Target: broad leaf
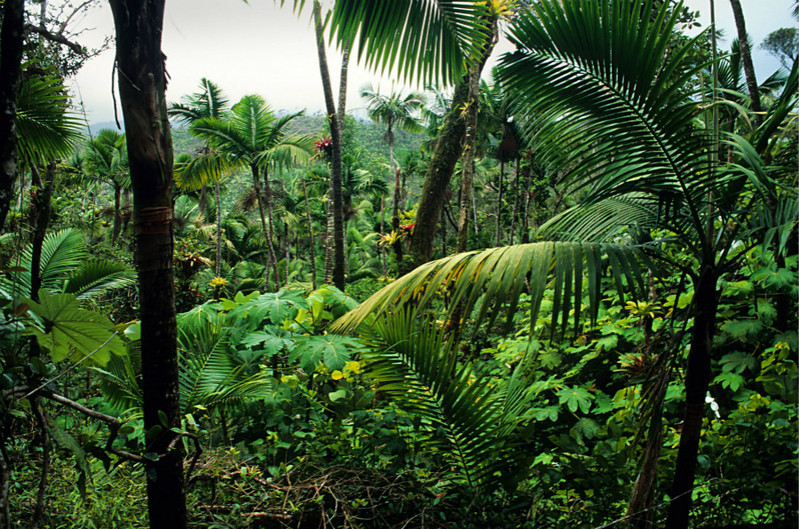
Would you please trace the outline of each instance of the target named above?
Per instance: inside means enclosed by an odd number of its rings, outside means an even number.
[[[73,294],[52,294],[43,288],[39,293],[39,303],[26,298],[25,302],[30,306],[30,313],[36,317],[38,324],[30,331],[35,335],[40,346],[48,350],[53,361],[57,362],[68,358],[75,363],[87,357],[90,362],[104,366],[109,360],[112,353],[121,356],[126,354],[124,343],[117,334],[111,321],[104,315],[83,309]]]

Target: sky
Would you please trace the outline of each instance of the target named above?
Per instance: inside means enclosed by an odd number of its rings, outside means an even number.
[[[167,0],[162,48],[167,57],[167,70],[170,76],[166,99],[176,102],[184,95],[196,92],[201,78],[205,77],[220,86],[233,104],[245,94],[259,93],[273,109],[291,111],[307,109],[309,113],[320,112],[324,105],[314,34],[308,9],[298,16],[288,6],[280,7],[273,0]],[[114,114],[111,86],[114,49],[109,49],[87,63],[72,82],[76,103],[83,103],[90,123],[113,122]],[[777,60],[758,47],[763,38],[775,29],[797,24],[790,14],[793,0],[741,0],[748,31],[754,44],[753,57],[758,79],[763,80],[780,66]],[[380,76],[354,64],[354,59],[349,66],[347,109],[362,113],[364,105],[358,94],[361,88],[370,83],[383,92],[399,89],[421,89],[417,86],[406,87],[389,76]],[[76,27],[90,29],[79,37],[84,46],[98,46],[105,36],[113,34],[113,19],[107,2],[101,2],[76,23]],[[728,38],[719,42],[719,49],[726,50],[736,33],[729,1],[715,0],[718,24]],[[709,0],[686,0],[686,6],[700,12],[702,28],[709,26]],[[341,53],[330,48],[328,59],[334,89],[337,93]],[[492,64],[500,54],[510,50],[508,42],[500,42],[492,58]]]

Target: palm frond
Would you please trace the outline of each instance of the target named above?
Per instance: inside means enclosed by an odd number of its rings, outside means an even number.
[[[32,164],[41,162],[46,159],[69,156],[82,136],[85,125],[79,114],[69,110],[69,98],[61,79],[53,77],[29,77],[23,81],[20,92],[16,117],[16,126],[19,139],[18,147],[21,158]]]
[[[532,326],[535,322],[547,285],[554,290],[554,303],[552,315],[552,330],[565,329],[570,312],[573,307],[575,327],[582,314],[583,282],[587,278],[588,290],[588,313],[593,320],[596,316],[600,299],[600,279],[604,272],[603,254],[608,257],[608,265],[613,275],[619,295],[623,299],[625,291],[637,297],[643,291],[640,250],[623,244],[566,242],[538,242],[527,244],[463,253],[427,263],[383,288],[333,325],[335,332],[352,332],[367,320],[411,303],[420,310],[429,308],[432,302],[444,292],[451,306],[445,317],[450,317],[455,307],[461,303],[467,316],[482,297],[482,302],[476,317],[476,323],[483,321],[490,311],[489,325],[504,311],[509,318],[515,311],[519,297],[529,281]]]
[[[625,0],[598,3],[586,0],[565,3],[543,0],[521,16],[511,32],[518,51],[502,56],[499,76],[504,85],[517,96],[511,101],[525,133],[537,148],[537,155],[551,166],[565,168],[563,182],[571,191],[586,190],[588,202],[598,202],[609,197],[638,192],[678,197],[684,205],[695,233],[702,231],[701,204],[709,190],[722,184],[708,168],[708,142],[704,131],[695,127],[693,121],[699,107],[686,91],[686,83],[698,68],[685,69],[683,60],[699,37],[665,54],[680,9],[656,8],[654,3]]]
[[[507,467],[516,438],[511,434],[518,425],[523,406],[519,406],[519,388],[523,387],[518,376],[505,383],[493,383],[486,377],[475,376],[469,367],[457,365],[458,353],[451,340],[445,340],[443,330],[435,326],[433,322],[419,320],[413,309],[395,312],[390,318],[378,317],[366,332],[367,349],[361,353],[371,377],[380,382],[380,391],[385,392],[420,417],[423,431],[414,434],[414,439],[430,448],[441,450],[450,455],[459,472],[457,473],[470,487],[493,486],[498,480],[497,467]]]
[[[359,0],[343,0],[335,3],[329,19],[332,34],[342,47],[351,43],[359,61],[368,67],[383,73],[396,71],[401,79],[422,81],[427,85],[439,80],[446,84],[450,84],[464,75],[468,62],[479,55],[487,38],[488,30],[486,20],[487,10],[484,3],[460,0],[394,0],[390,2],[378,2]]]
[[[74,294],[80,300],[94,298],[112,289],[126,287],[135,283],[136,279],[135,271],[128,266],[122,263],[100,260],[87,260],[81,267],[70,274],[62,292]]]

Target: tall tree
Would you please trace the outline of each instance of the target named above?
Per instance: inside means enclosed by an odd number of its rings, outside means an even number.
[[[224,117],[210,117],[197,120],[192,126],[192,132],[202,139],[219,154],[226,157],[232,162],[246,166],[251,172],[263,232],[266,239],[269,257],[264,288],[268,288],[268,271],[270,264],[275,274],[274,280],[278,289],[280,282],[277,267],[277,261],[272,237],[273,229],[273,220],[271,214],[271,190],[268,177],[272,168],[286,166],[308,160],[313,152],[313,143],[308,136],[296,135],[289,135],[286,128],[289,122],[302,114],[301,112],[278,117],[259,95],[245,95]],[[262,177],[265,189],[261,192],[261,181]]]
[[[764,159],[797,102],[799,67],[795,63],[783,93],[771,108],[762,126],[748,140],[734,134],[723,134],[724,142],[734,150],[732,164],[719,159],[711,123],[699,127],[695,119],[702,112],[701,102],[691,94],[690,83],[701,67],[689,67],[687,59],[701,35],[675,47],[671,37],[680,16],[667,5],[635,0],[614,0],[609,2],[541,0],[515,22],[511,37],[517,51],[502,57],[501,79],[517,96],[515,102],[526,137],[534,137],[540,161],[554,168],[571,168],[559,173],[560,184],[585,193],[579,205],[557,216],[540,229],[538,234],[558,240],[457,255],[418,269],[364,303],[347,321],[351,325],[376,312],[403,308],[409,302],[418,310],[446,283],[449,299],[473,303],[480,299],[479,317],[496,314],[505,301],[513,315],[520,291],[530,284],[532,314],[537,313],[552,269],[554,273],[555,306],[551,327],[565,330],[571,310],[579,321],[585,269],[589,280],[588,301],[595,315],[600,297],[598,278],[609,266],[616,277],[626,276],[628,288],[643,289],[644,274],[634,255],[646,253],[680,269],[693,284],[694,296],[684,321],[692,327],[685,359],[685,405],[666,528],[683,529],[688,525],[706,395],[711,375],[720,279],[738,269],[734,248],[764,244],[776,253],[788,252],[786,243],[775,240],[775,232],[787,236],[796,228],[799,199],[795,187],[779,185]],[[611,243],[625,226],[647,231],[657,242],[626,247]],[[691,256],[677,262],[662,247]],[[582,27],[584,40],[574,41],[572,28]],[[600,248],[612,256],[604,266]]]
[[[763,108],[760,99],[760,95],[751,55],[749,39],[746,29],[745,20],[741,6],[740,0],[730,0],[735,22],[740,48],[740,53],[747,86],[751,100],[751,108],[755,113],[753,118],[756,127],[762,123],[762,112]]]
[[[330,132],[331,145],[330,162],[331,166],[330,177],[330,205],[333,215],[328,217],[332,220],[332,279],[335,286],[343,291],[346,287],[345,268],[344,229],[344,222],[342,188],[342,137],[340,127],[340,120],[336,111],[326,54],[321,13],[321,4],[315,0],[312,14],[314,24],[318,59],[328,121]],[[328,230],[328,239],[331,233],[329,221]],[[349,46],[353,39],[349,38],[346,45]]]
[[[391,171],[394,181],[394,199],[392,215],[392,228],[396,234],[399,234],[399,208],[401,200],[400,169],[394,156],[395,128],[409,132],[419,133],[423,130],[418,113],[425,104],[424,95],[412,92],[407,95],[403,96],[401,92],[388,95],[381,94],[370,86],[362,88],[360,95],[367,103],[367,115],[376,123],[386,125],[386,132],[383,137],[388,146]],[[401,268],[402,256],[402,242],[398,237],[394,244],[394,249],[397,259],[397,263]]]
[[[176,172],[176,180],[179,186],[191,189],[205,189],[209,182],[213,183],[215,193],[216,213],[216,246],[215,275],[220,277],[222,261],[222,232],[220,180],[227,174],[231,174],[232,170],[226,162],[227,158],[219,155],[209,148],[205,148],[189,163],[178,166]],[[181,103],[173,104],[168,108],[168,114],[173,118],[188,125],[191,133],[191,126],[200,119],[209,118],[221,118],[227,110],[228,100],[217,85],[203,77],[200,82],[201,91],[183,98]],[[205,208],[201,206],[203,213]]]
[[[3,228],[12,201],[13,187],[18,175],[17,136],[15,122],[17,107],[17,100],[20,88],[22,68],[24,16],[24,0],[6,0],[3,5],[3,18],[0,30],[0,232]]]
[[[116,243],[120,233],[122,220],[121,213],[121,206],[122,190],[130,188],[130,182],[125,135],[110,129],[103,129],[98,132],[96,137],[90,140],[86,145],[84,163],[89,177],[111,185],[114,192],[114,216],[112,228],[112,244]]]
[[[165,96],[166,82],[165,57],[161,50],[161,40],[165,0],[110,0],[115,25],[118,84],[124,119],[133,193],[133,220],[136,243],[134,258],[138,272],[141,330],[143,412],[148,444],[147,451],[155,455],[145,462],[150,528],[155,529],[183,529],[187,525],[181,443],[175,441],[174,428],[180,428],[181,420],[180,410],[173,266],[172,207],[172,180],[173,150]]]

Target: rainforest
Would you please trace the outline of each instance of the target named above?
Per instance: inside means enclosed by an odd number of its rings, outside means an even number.
[[[2,0],[0,12],[0,529],[75,528],[438,528],[748,528],[789,529],[799,524],[797,275],[799,38],[794,27],[775,30],[763,43],[750,41],[741,0],[730,0],[736,28],[724,47],[713,18],[706,28],[683,3],[663,0],[342,0],[275,3],[308,22],[319,60],[301,67],[318,72],[321,111],[284,111],[269,105],[269,86],[254,86],[239,98],[209,77],[197,78],[195,92],[167,96],[169,60],[161,45],[165,0],[51,1]],[[113,14],[114,91],[119,123],[89,124],[67,82],[102,49],[88,49],[71,23],[94,5]],[[350,60],[424,88],[359,86],[360,113],[346,108],[347,70]],[[783,66],[758,81],[751,58],[756,45],[778,58]],[[331,81],[330,53],[340,54],[339,87]],[[779,16],[795,27],[799,1]],[[501,36],[511,51],[495,52]]]

